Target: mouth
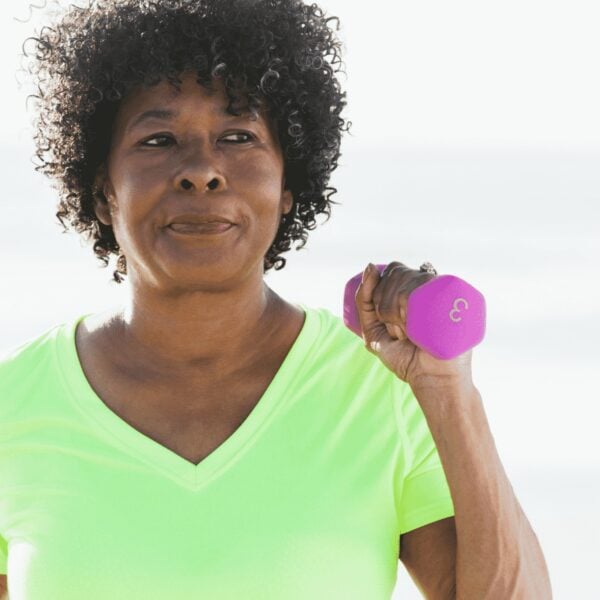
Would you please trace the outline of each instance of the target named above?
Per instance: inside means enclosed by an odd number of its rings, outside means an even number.
[[[207,223],[174,223],[168,226],[167,229],[178,234],[189,235],[212,235],[226,232],[234,227],[234,224],[230,223],[216,222],[211,222]]]

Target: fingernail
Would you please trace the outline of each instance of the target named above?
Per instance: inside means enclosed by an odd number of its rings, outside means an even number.
[[[362,280],[363,284],[367,276],[372,275],[372,274],[375,267],[372,263],[368,263],[367,267],[366,268],[363,273]]]
[[[366,278],[370,273],[370,262],[365,269],[363,271],[361,279],[361,281],[363,284]]]

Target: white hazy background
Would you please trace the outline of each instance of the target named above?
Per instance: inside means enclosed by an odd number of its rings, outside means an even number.
[[[600,92],[598,27],[600,8],[596,0],[505,0],[501,3],[474,1],[406,1],[371,0],[368,5],[340,0],[323,0],[319,4],[329,16],[339,16],[347,76],[338,75],[349,96],[345,114],[354,124],[342,144],[343,155],[330,183],[338,189],[332,219],[311,233],[307,248],[289,252],[285,270],[267,275],[267,283],[287,300],[325,307],[341,316],[344,283],[371,262],[401,261],[416,269],[427,259],[442,273],[451,273],[466,279],[485,294],[488,312],[486,337],[474,352],[473,371],[499,453],[516,494],[541,542],[550,571],[555,600],[599,600],[600,591],[595,574],[600,560],[600,448],[598,430],[600,395]],[[32,101],[26,111],[19,57],[25,38],[39,28],[41,10],[29,11],[29,2],[12,0],[0,4],[3,135],[0,145],[3,191],[0,201],[0,350],[18,344],[78,314],[103,310],[124,300],[125,287],[109,283],[115,262],[105,269],[74,232],[64,236],[55,217],[56,194],[45,179],[33,170]],[[422,597],[400,562],[394,600],[416,600]]]

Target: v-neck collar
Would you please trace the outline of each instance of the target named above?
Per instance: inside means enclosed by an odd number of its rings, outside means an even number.
[[[157,470],[194,490],[200,488],[230,465],[235,458],[253,441],[268,424],[278,410],[288,400],[296,378],[300,376],[305,358],[311,354],[311,348],[318,338],[321,327],[321,317],[318,310],[300,304],[296,305],[305,312],[305,321],[300,332],[270,384],[252,411],[233,434],[196,465],[145,435],[123,420],[102,401],[91,386],[84,373],[76,348],[75,335],[77,325],[91,313],[81,315],[62,325],[61,335],[57,336],[56,357],[59,369],[62,374],[68,396],[77,408],[99,425],[115,440],[119,442],[122,450],[143,461],[153,469]]]

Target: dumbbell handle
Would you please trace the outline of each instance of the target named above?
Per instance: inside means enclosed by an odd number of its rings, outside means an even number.
[[[453,275],[439,275],[413,290],[408,297],[406,321],[406,335],[410,341],[439,359],[449,360],[465,352],[481,342],[485,334],[486,307],[483,295],[467,282]],[[362,271],[350,279],[346,285],[344,295],[343,318],[345,325],[356,334],[362,337],[355,296],[362,277]],[[376,264],[381,274],[387,264]]]

